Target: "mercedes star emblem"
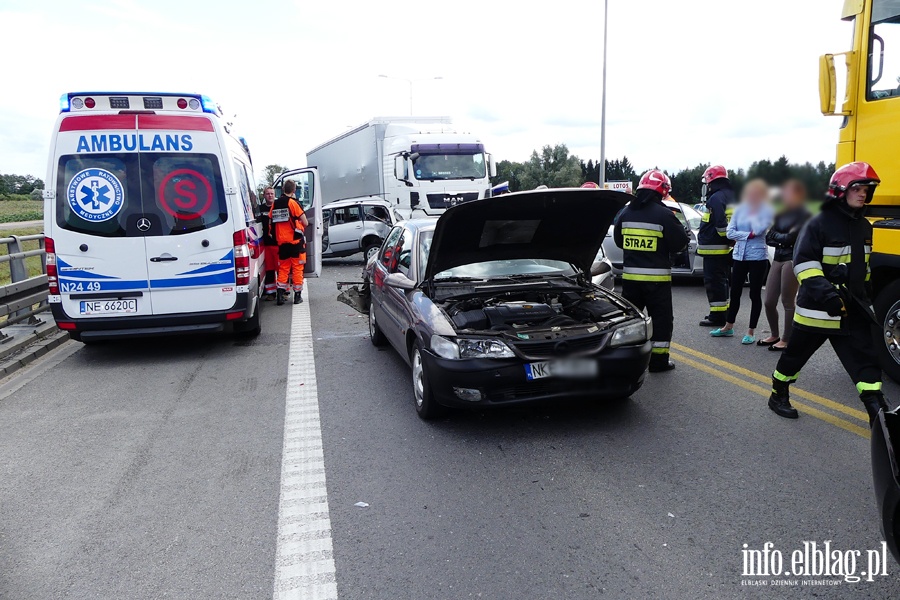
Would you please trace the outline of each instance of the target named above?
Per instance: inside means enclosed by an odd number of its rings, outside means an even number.
[[[137,228],[143,232],[148,231],[151,227],[151,221],[147,218],[140,218],[137,223]]]

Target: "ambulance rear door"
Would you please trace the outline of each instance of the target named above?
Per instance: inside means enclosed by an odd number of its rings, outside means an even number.
[[[319,174],[316,167],[290,170],[282,173],[277,177],[273,185],[277,198],[282,192],[282,183],[289,178],[297,184],[296,197],[300,203],[309,222],[305,232],[307,245],[307,257],[304,273],[305,277],[319,277],[322,270],[322,243],[324,226],[322,216],[322,202],[321,198]]]
[[[142,203],[139,154],[131,151],[137,140],[136,115],[70,115],[61,119],[55,141],[54,162],[51,170],[56,182],[48,181],[55,197],[47,207],[47,233],[55,241],[61,305],[67,316],[77,319],[131,317],[152,314],[146,252],[143,235],[139,228],[144,214]]]
[[[148,115],[138,115],[138,128],[144,144],[140,159],[144,215],[149,222],[149,229],[144,233],[153,310],[154,315],[226,310],[234,306],[237,293],[235,272],[234,231],[245,228],[243,211],[236,211],[226,191],[234,192],[226,182],[227,151],[220,143],[211,118],[203,116]]]

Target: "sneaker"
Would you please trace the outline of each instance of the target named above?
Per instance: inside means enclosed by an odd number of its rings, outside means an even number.
[[[721,326],[709,332],[712,337],[734,337],[734,332],[733,328],[725,330]]]
[[[756,341],[756,337],[748,334],[743,337],[741,341],[742,345],[751,345],[755,343]]]

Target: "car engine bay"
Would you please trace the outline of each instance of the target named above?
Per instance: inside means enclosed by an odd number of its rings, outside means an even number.
[[[517,291],[480,295],[463,299],[449,299],[440,304],[458,332],[510,334],[517,337],[527,339],[540,332],[554,333],[553,337],[563,337],[597,332],[635,316],[633,309],[614,298],[593,290],[576,290],[569,289],[546,291]]]

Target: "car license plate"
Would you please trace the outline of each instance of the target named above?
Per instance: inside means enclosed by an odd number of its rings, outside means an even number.
[[[580,359],[573,359],[569,360],[549,361],[525,364],[526,376],[528,380],[535,380],[550,377],[554,377],[574,379],[584,379],[593,378],[597,376],[599,372],[598,363],[594,360]]]
[[[137,299],[127,299],[125,300],[115,300],[83,301],[80,302],[80,314],[85,315],[112,314],[126,314],[137,313]]]

